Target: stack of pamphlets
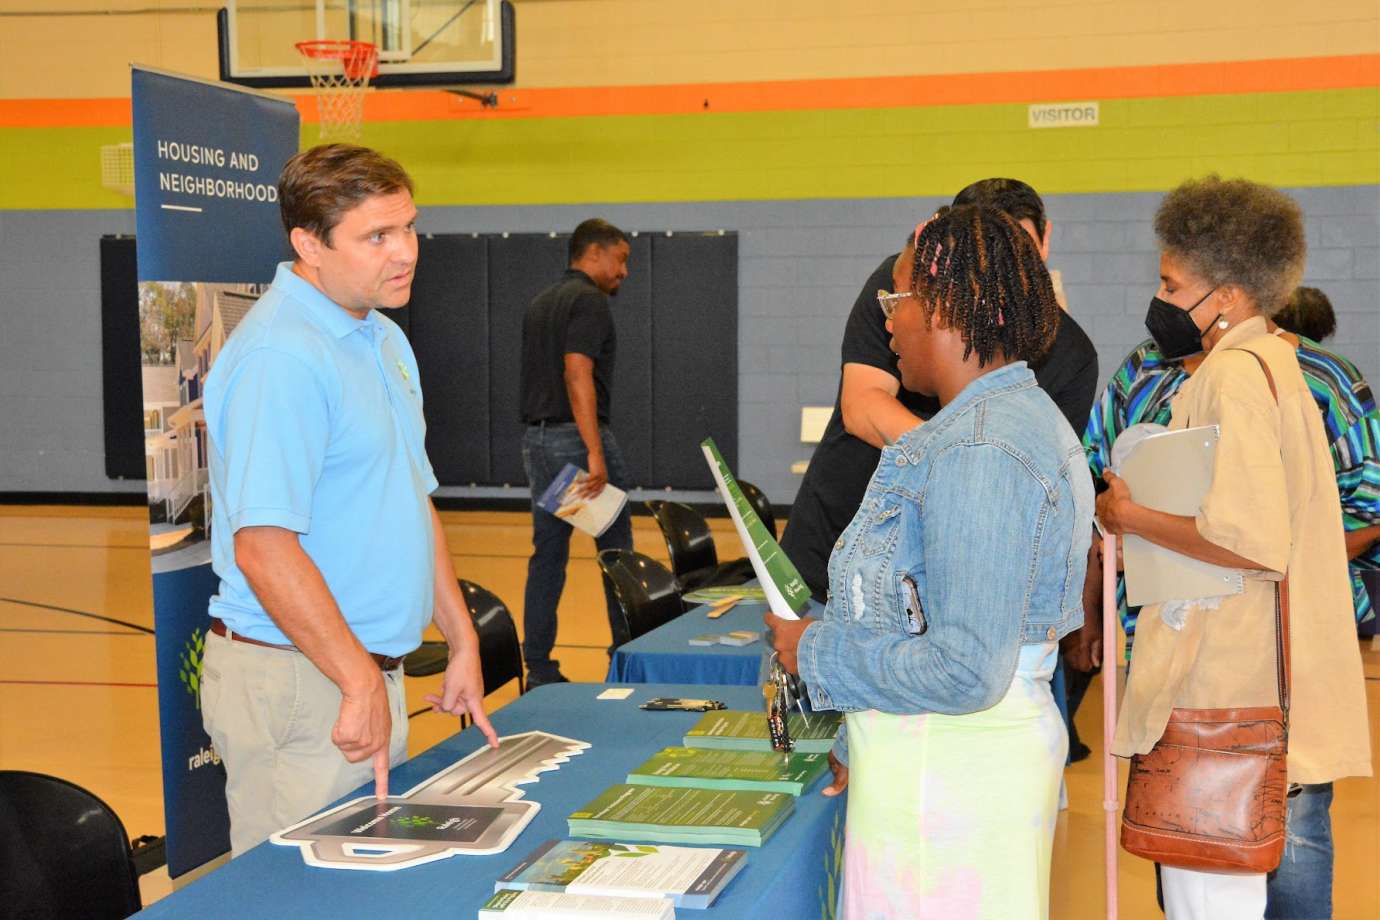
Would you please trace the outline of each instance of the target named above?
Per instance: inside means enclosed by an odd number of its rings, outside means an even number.
[[[495,893],[478,911],[479,920],[601,920],[612,917],[621,920],[675,920],[674,902],[665,898],[631,898],[579,895],[530,891],[505,890]]]
[[[720,750],[684,747],[667,747],[628,774],[628,783],[641,785],[774,792],[799,796],[825,772],[828,765],[827,754],[782,753],[736,750]]]
[[[739,849],[698,848],[565,840],[548,840],[495,883],[496,890],[511,889],[631,898],[670,898],[678,908],[707,909],[746,863],[746,851]]]
[[[721,645],[737,647],[743,647],[756,642],[759,638],[759,634],[755,632],[746,630],[737,630],[722,634],[708,634],[692,637],[688,641],[691,646],[710,646]]]
[[[795,797],[782,793],[763,793],[695,788],[674,788],[621,784],[610,787],[594,800],[569,816],[568,825],[571,836],[616,840],[701,844],[720,844],[758,847],[780,826],[793,810]]]
[[[685,735],[683,742],[686,747],[757,751],[772,751],[765,712],[723,710],[708,713]],[[837,712],[816,712],[808,715],[808,725],[804,716],[795,713],[789,717],[789,731],[797,753],[826,753],[831,749],[842,722],[842,714]]]
[[[766,600],[766,592],[762,587],[753,585],[716,585],[703,587],[682,594],[682,599],[691,603],[713,605],[730,598],[738,598],[741,604],[764,604]]]
[[[596,497],[585,498],[577,494],[588,476],[587,472],[568,462],[538,499],[537,504],[545,510],[575,527],[595,537],[601,536],[618,516],[627,502],[626,492],[607,483]]]

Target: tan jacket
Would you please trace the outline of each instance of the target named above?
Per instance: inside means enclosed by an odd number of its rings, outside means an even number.
[[[1172,709],[1271,705],[1277,701],[1274,638],[1275,583],[1287,569],[1290,585],[1292,683],[1288,766],[1290,782],[1319,783],[1372,773],[1363,675],[1354,623],[1339,497],[1320,415],[1303,378],[1292,346],[1267,332],[1263,318],[1253,318],[1228,331],[1173,399],[1171,429],[1218,424],[1220,433],[1212,484],[1197,517],[1198,532],[1207,540],[1269,569],[1247,574],[1244,593],[1224,598],[1218,610],[1194,609],[1180,632],[1161,621],[1158,605],[1145,606],[1138,621],[1133,658],[1113,750],[1119,757],[1148,751],[1161,736]],[[1277,404],[1256,359],[1241,348],[1258,355],[1269,367],[1278,391]]]

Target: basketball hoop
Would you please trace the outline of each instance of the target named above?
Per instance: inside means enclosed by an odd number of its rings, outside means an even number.
[[[315,40],[296,43],[317,98],[320,139],[325,140],[357,140],[361,138],[364,104],[364,92],[372,78],[378,75],[378,48],[372,43],[347,40]]]

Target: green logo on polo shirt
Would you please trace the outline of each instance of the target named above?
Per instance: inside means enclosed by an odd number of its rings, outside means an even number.
[[[179,657],[179,679],[196,703],[197,709],[200,710],[200,690],[205,641],[204,634],[200,629],[195,629]]]

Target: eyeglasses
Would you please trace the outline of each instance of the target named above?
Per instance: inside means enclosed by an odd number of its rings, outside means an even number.
[[[901,300],[905,298],[915,296],[914,291],[904,291],[893,293],[880,288],[876,295],[879,306],[886,319],[891,320]]]

